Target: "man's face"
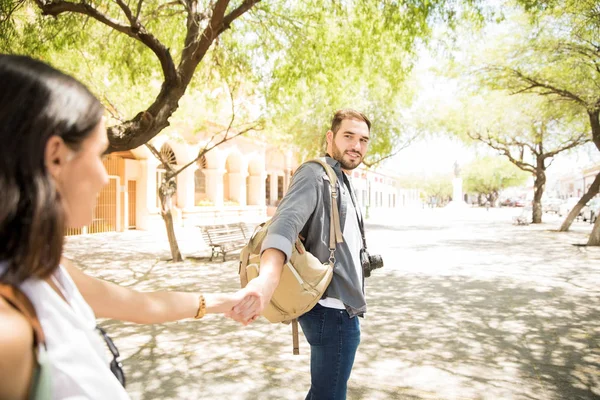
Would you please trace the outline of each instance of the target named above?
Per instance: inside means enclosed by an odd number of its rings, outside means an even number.
[[[367,152],[370,135],[369,129],[365,121],[350,119],[345,119],[342,122],[336,134],[334,134],[331,130],[327,132],[327,151],[336,161],[340,162],[342,169],[346,171],[352,170],[359,166]]]

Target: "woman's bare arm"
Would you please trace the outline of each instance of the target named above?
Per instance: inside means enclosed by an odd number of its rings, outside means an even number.
[[[67,260],[63,260],[63,264],[74,281],[86,301],[93,309],[97,317],[114,319],[139,323],[159,323],[179,320],[187,318],[193,318],[197,313],[199,306],[200,293],[166,291],[154,292],[141,292],[121,286],[87,275]],[[258,295],[247,288],[234,293],[226,294],[215,294],[203,293],[206,303],[206,313],[223,313],[228,312],[242,300]]]

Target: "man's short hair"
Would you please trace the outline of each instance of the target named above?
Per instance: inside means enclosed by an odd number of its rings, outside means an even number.
[[[367,125],[370,132],[371,123],[367,116],[361,112],[357,111],[353,109],[340,109],[335,112],[332,120],[330,129],[335,135],[339,129],[343,120],[355,120],[364,121]]]

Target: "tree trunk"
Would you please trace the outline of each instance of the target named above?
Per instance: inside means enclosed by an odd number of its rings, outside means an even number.
[[[541,204],[541,200],[545,189],[546,179],[544,161],[543,159],[538,159],[534,184],[534,197],[532,203],[532,223],[542,223],[542,214],[543,212]]]
[[[183,261],[178,245],[174,229],[173,218],[171,208],[171,198],[175,191],[175,185],[172,178],[170,183],[163,182],[159,190],[159,197],[161,205],[161,216],[165,224],[173,262],[178,262]]]
[[[596,220],[593,228],[587,243],[588,246],[600,246],[600,218],[596,218]]]
[[[600,110],[596,109],[592,110],[588,110],[588,114],[590,122],[592,134],[593,141],[599,151],[600,149]]]
[[[491,200],[490,198],[491,206],[492,207],[496,207],[497,203],[498,203],[498,199],[499,195],[498,191],[493,191],[491,195]]]
[[[598,174],[588,190],[575,206],[570,212],[561,226],[559,230],[560,232],[564,232],[568,231],[572,223],[579,214],[584,205],[599,192],[600,186],[600,174]],[[593,236],[596,230],[597,223],[595,224],[592,233]]]

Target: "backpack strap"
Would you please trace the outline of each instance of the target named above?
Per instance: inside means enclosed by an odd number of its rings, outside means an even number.
[[[330,213],[331,217],[330,232],[330,239],[329,244],[330,256],[329,260],[333,266],[335,261],[335,257],[334,253],[336,248],[336,243],[343,243],[343,237],[340,225],[340,220],[337,200],[338,196],[337,181],[337,177],[335,172],[331,166],[326,161],[317,158],[307,162],[313,162],[321,165],[324,169],[329,178],[330,183],[331,203],[331,209]]]
[[[343,243],[343,237],[340,225],[340,220],[337,200],[338,196],[337,181],[337,177],[333,168],[322,159],[314,159],[306,162],[313,162],[321,165],[324,169],[329,178],[330,183],[331,203],[331,208],[330,213],[331,217],[329,246],[330,254],[329,262],[333,266],[335,262],[335,255],[336,243]],[[293,355],[299,355],[299,341],[298,320],[296,318],[291,321],[292,328],[293,348]]]
[[[35,350],[39,344],[45,345],[45,337],[40,323],[34,308],[31,302],[24,293],[14,286],[4,283],[0,283],[0,296],[2,297],[11,305],[24,316],[32,327],[34,334],[34,342]]]
[[[292,328],[293,344],[293,354],[295,355],[299,355],[299,343],[298,324],[298,320],[299,319],[295,318],[291,321]]]

